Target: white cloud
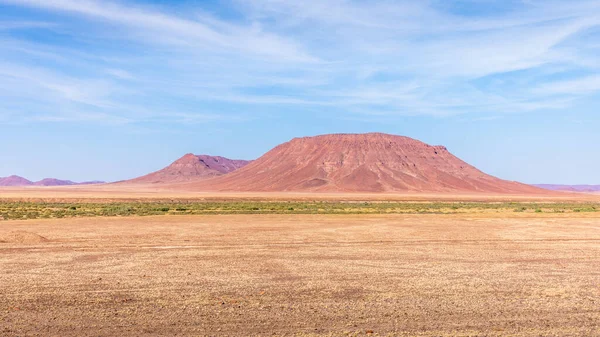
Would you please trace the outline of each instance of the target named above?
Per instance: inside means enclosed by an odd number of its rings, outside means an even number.
[[[116,89],[110,83],[97,80],[85,80],[62,75],[49,70],[32,67],[25,67],[14,64],[0,62],[0,78],[2,78],[4,83],[12,82],[12,84],[3,88],[7,91],[13,91],[16,95],[25,88],[28,88],[28,95],[39,98],[44,96],[51,101],[58,101],[63,100],[83,104],[100,108],[111,108],[115,105],[106,98]],[[30,93],[35,90],[35,94]]]
[[[537,94],[550,95],[562,94],[567,95],[584,95],[600,91],[600,75],[595,75],[585,77],[567,80],[550,82],[540,85],[532,91]]]
[[[328,0],[308,2],[289,0],[231,0],[229,9],[236,14],[227,16],[200,8],[188,8],[184,11],[164,6],[142,6],[131,1],[67,0],[0,0],[4,3],[35,9],[50,16],[58,14],[60,25],[27,19],[0,22],[0,27],[24,27],[39,29],[67,40],[59,44],[6,33],[0,40],[4,47],[0,52],[1,98],[15,101],[34,96],[37,103],[57,110],[57,119],[73,117],[79,111],[131,121],[163,121],[169,114],[173,121],[187,123],[242,120],[249,114],[271,108],[286,113],[288,108],[307,108],[352,116],[362,115],[372,118],[399,115],[447,116],[467,113],[480,114],[482,119],[503,114],[567,108],[575,98],[597,93],[600,65],[594,55],[594,39],[585,34],[598,28],[600,21],[600,4],[596,1],[529,1],[502,13],[476,16],[461,16],[427,1],[374,1]],[[550,75],[568,74],[572,72],[585,73],[573,81],[549,82]]]
[[[51,28],[56,26],[55,23],[39,21],[5,21],[0,23],[0,31],[5,30],[18,30],[22,29],[43,28]]]
[[[278,36],[260,30],[213,20],[212,23],[218,23],[218,30],[206,23],[163,13],[156,10],[145,9],[106,1],[84,0],[49,0],[45,1],[29,0],[2,0],[2,2],[86,16],[93,19],[103,20],[129,27],[136,30],[149,41],[157,41],[188,44],[198,48],[215,48],[266,56],[280,60],[303,61],[316,61],[313,57],[305,53],[294,43]]]
[[[124,80],[130,80],[134,79],[134,76],[132,74],[125,70],[119,69],[106,69],[106,73],[116,78]]]

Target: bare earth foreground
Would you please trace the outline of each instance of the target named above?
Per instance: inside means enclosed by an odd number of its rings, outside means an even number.
[[[600,336],[600,217],[594,213],[550,214],[503,213],[447,215],[236,215],[82,218],[0,222],[0,336],[16,336],[211,335],[302,335],[487,336]]]

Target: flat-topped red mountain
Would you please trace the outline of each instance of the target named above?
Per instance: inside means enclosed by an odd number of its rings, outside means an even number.
[[[276,147],[258,159],[243,168],[223,176],[195,183],[180,185],[181,188],[196,190],[231,191],[305,191],[328,192],[479,192],[504,193],[545,193],[541,189],[515,182],[510,182],[493,177],[482,172],[454,156],[444,146],[431,146],[419,141],[406,137],[377,133],[369,134],[338,134],[313,137],[297,138]]]
[[[185,155],[165,168],[147,175],[123,182],[124,183],[165,183],[189,181],[210,178],[228,173],[236,170],[248,164],[250,161],[240,160],[233,160],[219,156],[199,155],[190,154]]]

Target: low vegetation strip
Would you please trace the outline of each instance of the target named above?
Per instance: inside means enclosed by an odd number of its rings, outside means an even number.
[[[0,201],[0,220],[12,220],[77,217],[116,216],[184,215],[223,214],[439,214],[509,212],[538,213],[557,213],[598,212],[600,208],[600,203],[546,203],[504,202],[329,202],[325,201],[305,202],[299,202],[267,201],[263,202],[249,201],[232,201],[206,202],[192,201],[188,202],[176,201],[125,202],[103,203],[58,203],[36,202]]]

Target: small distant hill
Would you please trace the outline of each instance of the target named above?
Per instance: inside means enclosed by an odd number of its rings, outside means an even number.
[[[10,175],[12,176],[2,178],[1,176],[0,179],[0,186],[30,186],[34,184],[33,182],[22,177],[14,175]]]
[[[94,181],[88,181],[77,183],[75,184],[78,185],[88,185],[99,184],[103,184],[107,183],[104,181],[100,181],[96,180]]]
[[[600,185],[572,185],[550,184],[536,184],[532,186],[534,186],[545,189],[554,191],[577,192],[582,192],[589,193],[600,192]]]
[[[0,186],[8,187],[29,186],[62,186],[75,185],[94,184],[98,184],[105,183],[102,181],[94,181],[88,182],[78,183],[68,180],[63,180],[52,178],[46,178],[36,182],[31,181],[27,179],[16,175],[14,175],[4,178],[0,177]]]
[[[192,181],[206,179],[227,174],[247,165],[251,161],[241,160],[234,160],[219,156],[199,155],[188,153],[168,166],[158,171],[133,179],[121,182],[119,184],[145,184],[170,183]]]
[[[69,180],[61,180],[53,178],[46,178],[32,184],[35,186],[62,186],[73,185],[78,184],[74,182]]]

